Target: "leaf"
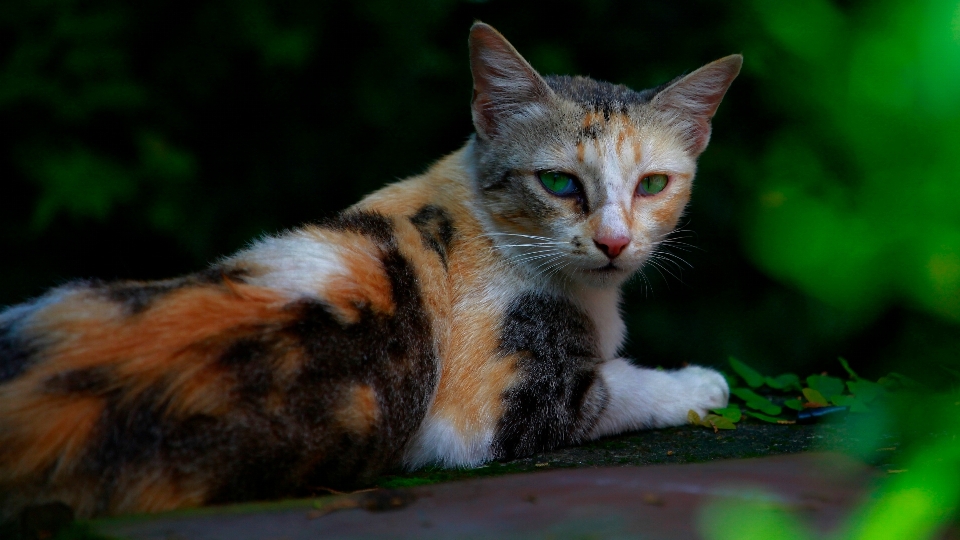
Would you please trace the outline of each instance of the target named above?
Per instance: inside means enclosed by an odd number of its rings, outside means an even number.
[[[828,406],[829,404],[828,400],[824,398],[822,394],[816,390],[811,388],[804,388],[802,391],[804,396],[808,401],[810,403],[819,406]]]
[[[840,396],[834,396],[831,400],[834,405],[849,407],[851,412],[855,412],[860,413],[869,412],[869,410],[863,402],[857,396],[844,395]]]
[[[718,409],[714,409],[711,411],[732,422],[739,422],[742,417],[742,412],[738,404],[731,404],[727,407]]]
[[[707,416],[705,421],[716,431],[718,429],[736,429],[735,424],[729,419],[715,414],[711,414]]]
[[[767,414],[773,415],[777,415],[782,412],[782,408],[774,404],[767,399],[746,388],[735,388],[730,391],[736,396],[745,401],[747,407],[759,410]]]
[[[838,360],[841,364],[844,369],[852,379],[857,380],[861,379],[852,369],[849,365],[846,359],[842,357],[838,357]]]
[[[857,381],[848,381],[847,386],[852,394],[865,404],[867,404],[873,401],[885,391],[884,387],[880,384],[865,380],[859,380]]]
[[[734,374],[729,373],[725,371],[721,370],[720,372],[722,376],[723,376],[727,383],[729,388],[733,388],[734,387],[739,386],[739,378]]]
[[[763,421],[771,423],[777,423],[790,422],[783,419],[777,417],[751,411],[745,411],[745,414]]]
[[[843,394],[845,387],[844,382],[838,378],[825,375],[812,375],[807,378],[808,387],[819,392],[823,396],[830,396]]]
[[[774,378],[772,377],[766,377],[765,380],[767,386],[779,390],[801,390],[801,384],[797,375],[790,373],[782,374]]]
[[[802,402],[798,399],[791,399],[784,402],[785,406],[791,409],[799,411],[803,409]]]
[[[702,425],[702,421],[699,415],[696,411],[691,409],[688,412],[687,418],[689,423],[697,425]]]
[[[755,388],[763,385],[765,381],[765,377],[755,370],[731,356],[729,358],[729,362],[732,368],[739,376],[743,378],[750,387]]]

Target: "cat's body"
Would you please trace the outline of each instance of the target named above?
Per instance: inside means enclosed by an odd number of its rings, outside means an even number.
[[[638,368],[616,356],[625,336],[619,310],[619,285],[637,270],[675,226],[689,197],[697,158],[709,138],[709,120],[740,67],[739,57],[728,57],[661,88],[640,93],[583,78],[540,78],[493,29],[478,23],[471,32],[476,137],[421,176],[390,185],[330,221],[267,238],[199,274],[164,282],[72,283],[0,314],[0,506],[5,514],[38,502],[64,501],[81,515],[160,510],[234,500],[259,499],[362,484],[389,467],[435,463],[460,467],[522,455],[632,429],[682,424],[690,408],[700,412],[726,404],[727,386],[718,373],[695,366],[671,373]]]

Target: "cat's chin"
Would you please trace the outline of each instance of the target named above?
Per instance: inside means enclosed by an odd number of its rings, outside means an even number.
[[[610,263],[605,266],[593,268],[581,269],[576,270],[572,277],[578,282],[594,287],[603,288],[616,287],[622,284],[634,273],[634,269],[621,266]]]

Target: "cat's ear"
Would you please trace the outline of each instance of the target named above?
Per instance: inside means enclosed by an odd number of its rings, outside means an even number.
[[[739,73],[743,59],[741,55],[735,54],[720,59],[710,63],[670,84],[654,97],[653,104],[659,108],[678,115],[677,120],[684,126],[684,134],[689,149],[698,156],[706,147],[709,141],[711,129],[710,122],[730,85]]]
[[[500,126],[509,118],[527,113],[548,101],[552,95],[552,91],[543,79],[500,33],[487,24],[477,22],[471,27],[469,40],[470,60],[474,84],[472,104],[473,122],[478,134],[485,138],[495,137]]]

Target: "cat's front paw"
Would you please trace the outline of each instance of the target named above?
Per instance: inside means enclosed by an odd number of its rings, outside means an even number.
[[[697,366],[691,366],[674,372],[674,376],[681,387],[684,395],[687,409],[695,410],[701,417],[705,416],[709,410],[726,407],[729,399],[729,387],[724,377],[718,372],[714,370]]]

